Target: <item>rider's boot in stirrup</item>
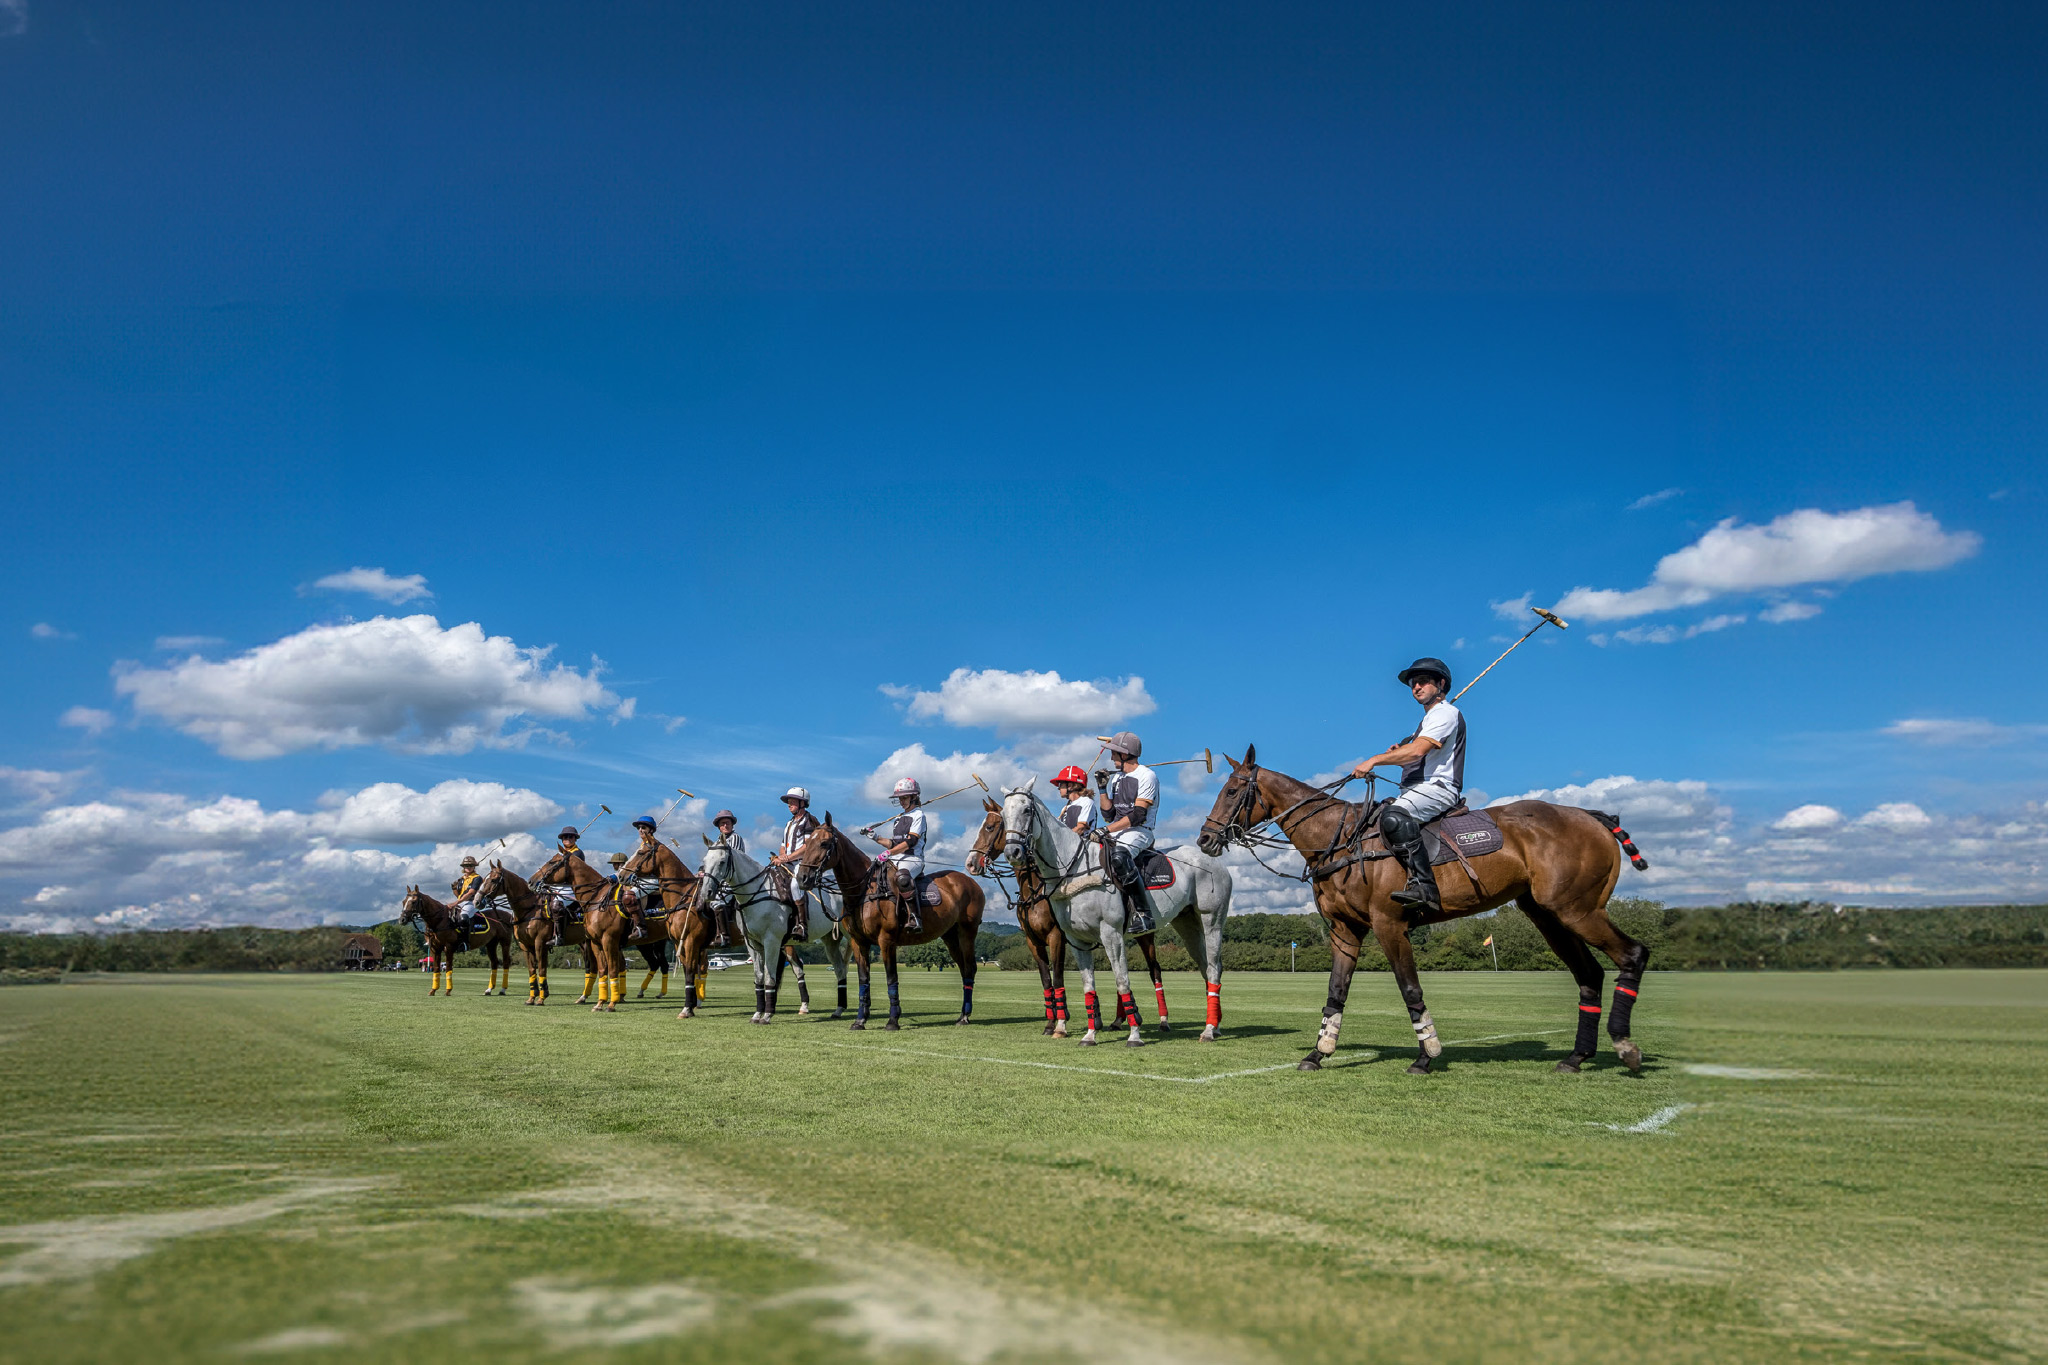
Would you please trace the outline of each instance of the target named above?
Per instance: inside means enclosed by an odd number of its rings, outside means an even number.
[[[792,941],[808,941],[808,905],[806,900],[800,900],[794,903],[789,937]]]
[[[713,947],[727,947],[731,942],[728,928],[730,911],[723,906],[713,908],[712,916],[714,932]]]
[[[1124,930],[1126,937],[1135,938],[1153,934],[1157,928],[1142,889],[1135,885],[1120,886],[1125,912]]]
[[[1403,909],[1404,917],[1411,922],[1441,910],[1440,894],[1422,835],[1421,822],[1407,812],[1390,806],[1382,814],[1380,823],[1381,833],[1389,848],[1408,875],[1406,887],[1392,894],[1392,900]]]

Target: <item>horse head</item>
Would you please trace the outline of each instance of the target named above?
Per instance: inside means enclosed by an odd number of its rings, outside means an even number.
[[[991,861],[1005,846],[1003,808],[991,799],[984,797],[983,804],[985,813],[982,825],[965,860],[966,870],[972,876],[984,876]]]
[[[1023,786],[1005,788],[1002,809],[1003,846],[1006,857],[1015,865],[1023,862],[1039,835],[1038,813],[1041,802],[1034,792],[1035,778]]]
[[[1275,815],[1259,783],[1255,745],[1249,745],[1242,761],[1223,755],[1233,772],[1221,789],[1196,841],[1199,850],[1211,857],[1220,856],[1226,845]]]
[[[696,905],[700,908],[707,903],[714,887],[723,884],[729,886],[733,878],[735,852],[724,838],[714,842],[706,837],[707,850],[698,869],[698,884],[696,890]]]

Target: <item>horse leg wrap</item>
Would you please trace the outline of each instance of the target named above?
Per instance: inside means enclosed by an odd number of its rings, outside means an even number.
[[[1052,995],[1055,1021],[1068,1021],[1070,1017],[1066,988],[1062,985],[1054,988]]]
[[[1087,1024],[1090,1030],[1099,1031],[1101,1027],[1098,993],[1087,990],[1084,994],[1084,1002]]]
[[[596,986],[598,979],[597,974],[587,971],[584,975],[585,984],[583,994],[587,996],[591,995]]]
[[[963,1018],[971,1016],[973,1007],[973,982],[963,982],[963,1001],[961,1013]]]
[[[1630,1037],[1632,1010],[1637,998],[1640,982],[1640,973],[1636,971],[1624,971],[1618,976],[1614,989],[1612,1010],[1608,1030],[1611,1038],[1620,1040]]]
[[[848,997],[848,992],[846,983],[842,981],[837,984],[837,1008],[842,1011],[847,1007]]]
[[[756,984],[756,1015],[766,1013],[766,987]]]
[[[889,1017],[892,1022],[900,1017],[899,983],[891,980],[888,984],[889,1008]]]
[[[1168,1010],[1162,982],[1155,982],[1155,992],[1158,1014],[1158,1021],[1164,1025],[1167,1021]]]
[[[1139,1026],[1141,1021],[1136,1009],[1133,995],[1129,992],[1120,992],[1119,997],[1119,1013],[1134,1028]]]
[[[1220,1026],[1221,1019],[1220,996],[1220,982],[1209,982],[1206,987],[1206,1008],[1205,1023],[1210,1026]]]
[[[1319,1031],[1314,1050],[1320,1055],[1328,1056],[1334,1053],[1341,1028],[1342,1012],[1326,1010]]]
[[[1049,1024],[1055,1019],[1053,992],[1050,986],[1043,988],[1043,994],[1045,1017]]]
[[[1601,1009],[1597,1002],[1579,1004],[1579,1016],[1573,1052],[1582,1058],[1593,1056],[1597,1049],[1597,1038]]]
[[[1442,1048],[1433,1021],[1427,1009],[1411,1012],[1412,1026],[1425,1055],[1433,1059],[1441,1054]]]
[[[797,981],[800,1003],[804,1008],[808,1009],[809,1003],[809,996],[806,981],[799,970]]]
[[[657,998],[665,998],[669,991],[670,972],[664,969],[661,973],[661,980],[658,992]]]
[[[692,1010],[696,1009],[697,999],[694,980],[686,978],[684,985],[683,1000],[683,1006],[685,1010]]]

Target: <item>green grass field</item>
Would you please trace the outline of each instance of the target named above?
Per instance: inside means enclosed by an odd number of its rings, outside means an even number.
[[[1323,986],[1315,977],[1247,974],[1226,979],[1226,1039],[1198,1045],[1199,986],[1169,978],[1182,1032],[1147,1049],[1081,1048],[1039,1036],[1035,976],[984,974],[977,1026],[950,1028],[956,977],[909,973],[905,1031],[856,1034],[821,1018],[748,1026],[741,973],[716,975],[711,1013],[682,1024],[669,1003],[628,1003],[616,1017],[481,997],[482,973],[466,973],[457,999],[429,999],[421,976],[102,978],[0,990],[7,1102],[0,1187],[0,1358],[34,1362],[235,1358],[805,1360],[1198,1362],[1240,1360],[2038,1359],[2048,1355],[2048,972],[1925,972],[1818,975],[1651,975],[1635,1019],[1651,1061],[1637,1078],[1603,1061],[1579,1077],[1556,1076],[1575,1000],[1563,974],[1441,974],[1424,982],[1448,1049],[1439,1075],[1406,1076],[1413,1040],[1387,977],[1360,977],[1346,1018],[1344,1066],[1307,1076],[1285,1068],[1310,1044]]]

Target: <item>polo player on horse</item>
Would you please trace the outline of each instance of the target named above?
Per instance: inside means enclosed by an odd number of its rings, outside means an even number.
[[[713,947],[724,947],[736,941],[744,942],[735,899],[730,888],[721,882],[713,890],[709,907],[715,932]],[[745,840],[737,832],[737,816],[729,809],[721,809],[713,818],[713,824],[720,832],[721,838],[738,851],[745,852]]]
[[[557,852],[565,861],[571,859],[588,864],[585,855],[578,845],[581,831],[572,825],[565,825],[558,834]],[[559,915],[554,919],[555,927],[549,947],[558,946],[562,940],[563,919]],[[556,896],[558,906],[571,897],[565,897],[558,888],[551,892]],[[551,894],[549,890],[542,894]]]
[[[474,892],[483,879],[478,872],[478,859],[473,856],[466,856],[461,860],[459,876],[451,884],[451,905],[459,920],[481,909],[473,903]]]
[[[1095,772],[1100,806],[1106,822],[1102,827],[1105,869],[1122,894],[1126,915],[1125,932],[1137,938],[1156,931],[1138,868],[1138,855],[1153,846],[1161,784],[1154,769],[1139,762],[1143,744],[1137,734],[1125,731],[1110,737],[1109,748],[1116,775],[1105,769]]]
[[[905,777],[895,783],[892,792],[902,813],[890,820],[886,831],[873,837],[883,848],[882,859],[890,865],[894,886],[903,915],[905,932],[912,934],[923,933],[916,903],[915,880],[924,871],[929,819],[922,807],[921,791],[916,779]]]
[[[1408,875],[1407,886],[1391,895],[1410,920],[1441,911],[1440,894],[1422,832],[1423,825],[1461,805],[1467,729],[1461,712],[1447,699],[1451,680],[1449,668],[1440,658],[1421,657],[1397,675],[1425,712],[1418,730],[1394,746],[1355,765],[1352,777],[1368,777],[1376,766],[1401,767],[1400,793],[1381,807],[1379,819],[1382,838]]]
[[[808,893],[796,885],[791,868],[798,860],[805,842],[821,823],[809,810],[810,794],[803,786],[792,786],[781,797],[790,813],[778,851],[770,857],[777,897],[791,902],[793,908],[788,939],[792,941],[805,941],[808,937]]]

